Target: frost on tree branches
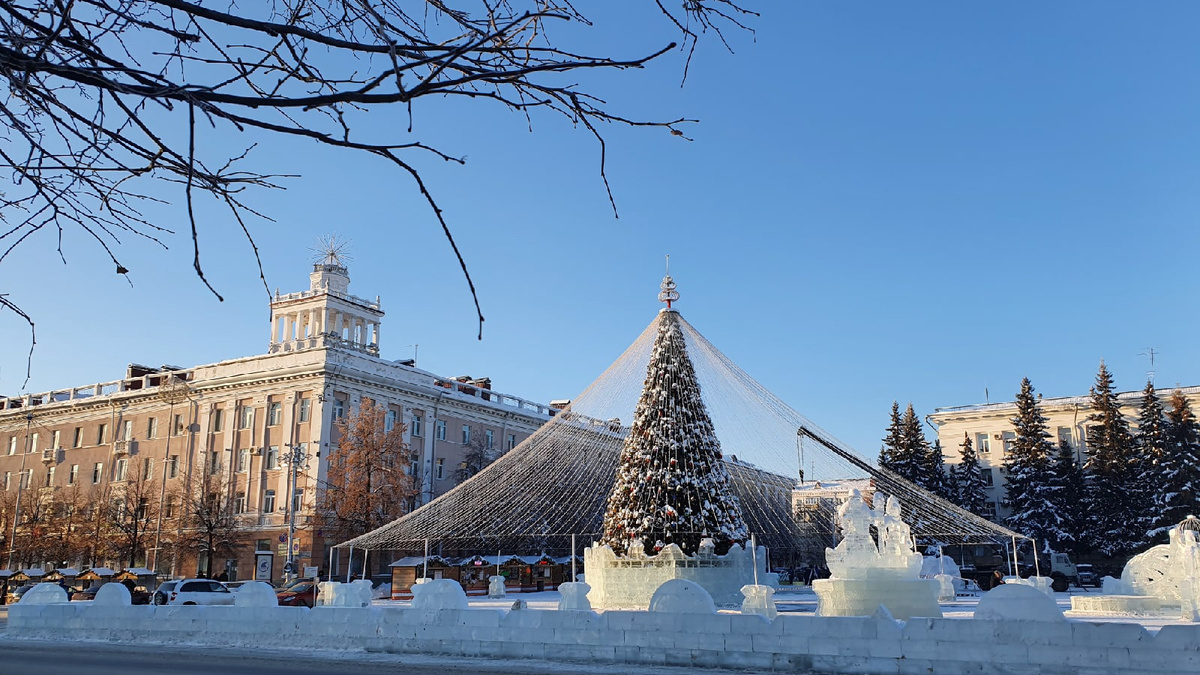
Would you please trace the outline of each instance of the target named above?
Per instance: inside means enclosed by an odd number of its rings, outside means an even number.
[[[627,554],[632,540],[642,540],[649,555],[674,542],[688,555],[695,555],[702,538],[713,538],[717,554],[725,554],[733,543],[743,543],[749,538],[738,500],[733,493],[711,419],[704,404],[692,362],[688,356],[677,312],[665,310],[661,317],[644,384],[635,412],[631,431],[624,444],[614,486],[607,501],[603,541],[619,555]]]

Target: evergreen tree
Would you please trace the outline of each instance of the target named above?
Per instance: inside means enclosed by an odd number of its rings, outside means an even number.
[[[892,407],[889,426],[887,428],[887,434],[883,440],[878,462],[881,467],[894,471],[893,459],[900,449],[902,441],[901,423],[898,402],[894,401]]]
[[[1131,507],[1135,512],[1131,514],[1144,534],[1144,541],[1148,543],[1157,538],[1159,543],[1165,543],[1167,539],[1166,530],[1162,528],[1164,521],[1159,507],[1157,495],[1164,479],[1163,474],[1167,442],[1166,420],[1161,402],[1151,381],[1147,381],[1139,410],[1134,465],[1130,468],[1135,474],[1135,483],[1131,486],[1129,498]]]
[[[1085,552],[1088,548],[1085,538],[1086,532],[1086,524],[1084,508],[1084,485],[1083,474],[1075,456],[1074,450],[1069,443],[1059,442],[1054,460],[1052,483],[1053,489],[1051,493],[1055,509],[1060,517],[1060,528],[1059,539],[1053,542],[1056,550],[1074,553]]]
[[[1180,523],[1188,515],[1197,513],[1197,505],[1200,501],[1200,427],[1188,401],[1177,388],[1170,398],[1171,409],[1167,412],[1166,439],[1161,476],[1161,483],[1158,487],[1158,509],[1161,515],[1158,525],[1161,529]]]
[[[1053,494],[1051,457],[1053,453],[1046,417],[1042,414],[1029,379],[1024,378],[1016,398],[1017,417],[1012,420],[1016,435],[1004,460],[1007,475],[1004,504],[1011,512],[1004,520],[1007,526],[1040,542],[1063,540],[1060,516],[1056,509]]]
[[[722,455],[686,346],[677,311],[662,310],[643,389],[634,414],[632,426],[621,453],[616,479],[607,501],[603,541],[619,555],[626,554],[632,540],[641,539],[646,553],[651,554],[674,542],[688,555],[695,554],[702,538],[713,538],[718,555],[726,553],[733,544],[745,542],[749,537]]]
[[[1136,482],[1134,441],[1114,390],[1113,379],[1102,361],[1095,383],[1091,390],[1092,413],[1088,417],[1088,441],[1089,458],[1085,466],[1086,500],[1090,532],[1089,539],[1099,551],[1110,556],[1137,551],[1145,539],[1139,523],[1131,519],[1127,496],[1131,487]]]
[[[920,422],[910,402],[899,422],[899,438],[898,445],[892,455],[890,469],[900,476],[921,487],[928,488],[928,477],[926,473],[926,467],[929,461],[928,457],[930,452],[929,445],[922,432]]]
[[[969,434],[964,433],[964,440],[960,448],[961,461],[956,471],[959,487],[959,497],[958,506],[977,515],[982,515],[987,501],[987,494],[978,457]]]
[[[959,477],[959,472],[956,464],[951,464],[946,467],[945,498],[952,503],[957,505],[961,505],[961,487]]]
[[[948,487],[949,481],[947,476],[942,447],[939,440],[935,439],[934,443],[928,447],[924,469],[924,475],[926,482],[925,487],[935,494],[949,500],[952,495]]]

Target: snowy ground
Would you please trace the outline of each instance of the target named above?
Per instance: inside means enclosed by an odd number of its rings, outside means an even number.
[[[1076,595],[1097,595],[1099,590],[1084,590],[1073,588],[1067,593],[1054,593],[1055,599],[1067,618],[1095,622],[1140,623],[1153,633],[1165,625],[1186,623],[1173,615],[1165,617],[1085,614],[1071,611],[1071,596]],[[556,609],[560,598],[558,591],[511,594],[505,598],[495,599],[478,596],[469,597],[470,606],[480,608],[510,609],[518,601],[525,601],[529,609]],[[784,586],[774,596],[778,612],[790,614],[816,614],[817,598],[809,586],[788,587]],[[980,596],[969,597],[961,597],[952,602],[940,603],[945,618],[972,618]],[[375,605],[407,607],[410,601],[376,600]],[[720,611],[737,613],[737,609],[725,609]]]

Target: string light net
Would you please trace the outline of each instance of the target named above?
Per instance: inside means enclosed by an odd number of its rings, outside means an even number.
[[[928,543],[957,544],[991,541],[1004,542],[1020,535],[961,509],[876,464],[874,459],[848,447],[774,396],[720,352],[678,313],[664,309],[612,365],[568,406],[528,438],[474,476],[429,503],[387,525],[338,545],[358,549],[419,553],[427,541],[443,555],[495,554],[498,550],[522,555],[570,553],[573,534],[581,546],[602,540],[609,496],[615,488],[621,455],[646,383],[653,349],[660,332],[673,329],[681,337],[722,455],[721,461],[747,533],[755,535],[776,560],[810,560],[822,554],[836,525],[831,520],[793,512],[793,495],[803,468],[804,482],[867,479],[879,493],[898,496],[915,536]]]

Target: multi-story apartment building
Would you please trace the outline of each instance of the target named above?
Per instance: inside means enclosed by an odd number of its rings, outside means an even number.
[[[926,418],[935,426],[947,464],[956,464],[961,461],[960,448],[965,438],[970,438],[979,458],[988,497],[985,516],[994,519],[1010,515],[1003,506],[1005,478],[1004,459],[1016,437],[1013,421],[1017,415],[1016,402],[1005,402],[940,408]],[[1074,451],[1081,466],[1087,457],[1088,417],[1091,412],[1091,402],[1088,396],[1039,399],[1040,409],[1047,419],[1047,427],[1054,443],[1067,443]],[[1136,428],[1137,415],[1143,398],[1141,390],[1117,394],[1123,413],[1132,428]],[[1200,386],[1179,388],[1195,411],[1200,405]],[[1165,405],[1173,389],[1159,391]]]
[[[148,481],[153,485],[131,508],[152,508],[163,516],[148,535],[144,561],[171,575],[220,572],[249,579],[257,550],[274,553],[273,577],[279,578],[286,555],[289,509],[295,510],[298,529],[293,549],[299,565],[327,567],[327,542],[311,523],[319,488],[327,472],[329,449],[338,443],[337,422],[357,408],[365,397],[386,408],[387,427],[403,424],[419,505],[454,487],[455,474],[472,442],[504,452],[518,444],[552,415],[551,407],[491,390],[490,379],[440,376],[417,368],[414,361],[391,361],[380,357],[381,303],[350,295],[347,268],[333,256],[314,266],[308,291],[275,296],[271,301],[272,329],[268,353],[188,368],[129,366],[122,380],[0,399],[0,474],[7,522],[3,523],[3,552],[13,565],[129,563],[112,560],[36,560],[11,539],[17,519],[11,507],[19,490],[49,501],[65,491],[96,490],[111,496]],[[241,532],[239,552],[208,565],[203,555],[168,545],[181,534],[175,520],[181,505],[174,502],[184,486],[203,480],[218,483]],[[292,485],[286,460],[294,447],[309,457]]]

